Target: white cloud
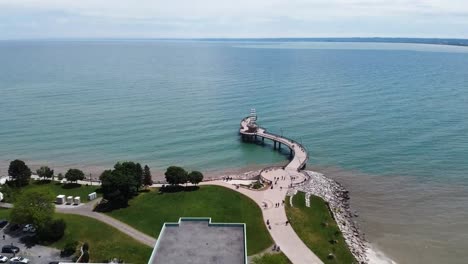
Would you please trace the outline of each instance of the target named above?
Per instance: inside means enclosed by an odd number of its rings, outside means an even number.
[[[86,35],[85,24],[94,23],[94,29],[87,29],[89,35],[99,35],[99,32],[109,32],[110,28],[121,34],[126,34],[123,30],[117,31],[122,24],[129,26],[144,26],[147,31],[137,31],[156,37],[170,37],[172,32],[175,38],[180,36],[185,30],[187,37],[195,36],[199,37],[224,36],[241,37],[247,34],[260,37],[267,36],[315,36],[324,35],[333,36],[346,34],[375,35],[380,27],[381,36],[404,34],[409,35],[417,35],[424,31],[426,36],[441,36],[468,37],[468,32],[461,25],[468,25],[468,1],[458,0],[320,0],[180,0],[140,0],[136,1],[122,0],[0,0],[0,23],[5,24],[5,20],[17,30],[21,30],[21,16],[32,15],[37,21],[38,25],[51,30],[48,34],[53,34],[53,30],[59,24],[73,24],[67,16],[76,17],[74,26],[80,28],[80,32]],[[408,23],[413,32],[409,32],[404,28]],[[9,36],[14,36],[16,32],[7,32]],[[160,29],[160,24],[168,28]],[[28,35],[19,31],[18,35]],[[432,28],[428,33],[428,27]]]

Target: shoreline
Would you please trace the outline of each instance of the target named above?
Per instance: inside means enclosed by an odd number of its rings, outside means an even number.
[[[336,222],[344,237],[348,247],[359,263],[369,263],[369,260],[367,256],[368,247],[368,242],[354,219],[357,215],[357,212],[352,212],[349,201],[350,200],[349,193],[342,185],[335,181],[326,177],[322,174],[314,171],[304,170],[304,172],[309,177],[308,181],[301,185],[294,188],[295,192],[300,191],[306,193],[306,204],[308,204],[308,200],[311,195],[317,196],[323,199],[327,202]]]
[[[360,263],[383,264],[397,264],[381,251],[371,244],[366,238],[357,221],[355,220],[358,216],[357,212],[352,209],[350,202],[351,198],[347,189],[337,181],[327,177],[321,173],[309,170],[303,170],[309,176],[309,180],[300,186],[294,188],[295,191],[301,191],[306,193],[306,204],[308,204],[308,200],[311,195],[317,196],[325,200],[328,204],[333,217],[342,233],[351,252]]]
[[[337,224],[340,229],[351,252],[360,263],[379,264],[396,264],[398,263],[391,259],[386,254],[368,241],[366,239],[355,218],[358,216],[356,211],[353,211],[349,201],[350,201],[349,191],[341,184],[335,180],[327,177],[321,173],[309,170],[303,170],[310,178],[304,183],[291,189],[294,192],[301,191],[306,193],[306,200],[312,195],[317,196],[325,200],[328,204]],[[230,177],[234,180],[249,180],[258,179],[261,170],[256,170],[240,173],[219,175],[208,180],[221,180],[226,177]]]
[[[294,191],[305,191],[307,199],[312,194],[320,197],[329,203],[331,211],[333,211],[334,217],[352,253],[360,263],[394,264],[396,263],[386,256],[382,251],[378,250],[368,242],[355,219],[357,215],[356,211],[353,211],[349,201],[349,191],[341,184],[335,180],[327,177],[321,173],[309,170],[302,171],[310,178],[304,183],[291,189]],[[214,170],[205,172],[205,181],[220,180],[229,177],[235,180],[247,180],[258,179],[261,171],[266,165],[256,164],[252,166],[241,168],[231,168],[220,170]],[[84,169],[86,175],[93,174],[92,179],[97,179],[102,171],[110,168],[102,166],[74,166],[74,168]],[[152,173],[154,183],[165,183],[164,172],[155,170]],[[32,165],[28,165],[33,172],[42,165],[36,162],[32,162]],[[67,166],[59,166],[57,172],[65,173]],[[284,165],[285,161],[274,165]],[[31,164],[28,160],[26,164]],[[1,176],[6,173],[0,173]]]
[[[309,169],[323,174],[328,178],[338,182],[351,193],[351,211],[359,211],[359,218],[354,218],[370,243],[368,255],[371,263],[391,264],[395,263],[416,262],[423,257],[425,263],[439,263],[443,259],[450,259],[455,263],[461,263],[452,257],[456,255],[463,256],[465,242],[463,233],[458,230],[465,230],[464,225],[468,212],[467,208],[468,196],[463,186],[440,185],[429,183],[420,183],[416,178],[400,176],[385,176],[366,174],[358,171],[348,170],[336,167],[308,164]],[[228,176],[233,178],[238,175],[243,178],[249,178],[245,173],[255,171],[269,165],[255,164],[247,167],[220,169],[214,169],[204,172],[206,179],[222,178]],[[75,166],[83,168],[85,172],[94,171],[99,174],[105,166]],[[27,162],[33,171],[40,164],[53,166],[53,162]],[[152,170],[153,178],[163,180],[165,175],[163,171]],[[456,211],[445,209],[448,202],[452,208],[456,207],[461,209]],[[449,216],[453,224],[447,226],[446,220]],[[4,170],[0,171],[0,175],[6,175],[8,165]],[[435,192],[430,194],[424,191],[429,189]],[[419,219],[418,225],[414,225],[415,219]],[[450,238],[459,243],[450,242]],[[279,163],[284,165],[286,161]],[[447,251],[448,246],[452,249]]]

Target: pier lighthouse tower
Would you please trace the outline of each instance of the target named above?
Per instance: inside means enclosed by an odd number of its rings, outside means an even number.
[[[247,124],[248,128],[248,132],[250,132],[252,133],[256,132],[258,127],[256,121],[257,123],[257,116],[255,108],[252,108],[249,117],[249,123]]]

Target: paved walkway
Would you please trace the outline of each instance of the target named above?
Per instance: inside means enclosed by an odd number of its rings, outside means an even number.
[[[297,235],[290,225],[285,225],[287,219],[285,209],[282,203],[283,199],[286,203],[286,195],[290,181],[286,179],[284,180],[278,180],[276,185],[274,185],[273,189],[269,189],[262,191],[256,191],[243,188],[236,189],[236,186],[233,185],[224,181],[217,181],[205,182],[200,185],[213,185],[222,186],[239,192],[247,196],[256,202],[262,209],[263,216],[265,223],[269,220],[271,228],[269,231],[276,245],[278,245],[283,253],[295,264],[319,264],[323,263],[302,241]],[[270,176],[282,178],[284,171],[277,171]],[[276,202],[280,204],[280,207],[275,207]]]
[[[95,206],[100,200],[100,198],[90,202],[89,202],[80,206],[74,206],[70,205],[65,207],[66,206],[56,206],[56,212],[67,214],[72,214],[84,216],[92,218],[102,222],[111,226],[115,228],[138,241],[150,247],[155,247],[156,239],[139,231],[132,227],[116,219],[101,213],[95,212],[93,210]],[[5,208],[13,208],[12,204],[6,203],[0,203],[0,207]]]
[[[286,225],[287,218],[283,202],[286,203],[286,196],[288,189],[292,186],[300,184],[306,181],[307,177],[300,171],[306,163],[308,159],[308,155],[306,150],[302,145],[295,141],[281,136],[269,133],[264,128],[258,127],[255,132],[251,132],[248,127],[250,120],[249,116],[241,121],[240,133],[246,135],[262,137],[284,144],[292,150],[294,155],[289,163],[284,167],[272,167],[262,170],[260,175],[262,179],[272,183],[273,188],[262,191],[254,191],[241,188],[236,190],[253,199],[263,210],[263,215],[264,221],[269,221],[271,228],[269,231],[274,241],[280,248],[283,253],[295,264],[319,264],[323,263],[303,242],[298,236],[290,225]],[[225,186],[227,183],[214,183]],[[232,190],[236,188],[231,185]],[[275,205],[279,203],[279,208]]]
[[[132,227],[114,218],[108,216],[104,214],[93,211],[94,207],[101,199],[97,199],[92,202],[90,202],[82,206],[76,207],[71,206],[64,208],[65,207],[56,208],[56,211],[60,213],[81,215],[96,219],[109,225],[115,228],[131,237],[140,242],[150,247],[155,247],[156,239],[144,233],[139,231]]]

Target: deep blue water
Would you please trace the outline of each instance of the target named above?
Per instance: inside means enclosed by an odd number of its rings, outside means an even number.
[[[214,170],[283,161],[284,157],[265,148],[240,143],[237,135],[238,121],[254,107],[258,110],[260,124],[272,130],[302,141],[311,152],[310,164],[332,166],[379,175],[407,175],[420,177],[425,180],[468,182],[468,136],[468,52],[468,48],[437,46],[406,44],[307,43],[300,44],[231,42],[163,41],[104,41],[100,42],[0,42],[0,159],[5,162],[14,158],[64,165],[73,164],[110,166],[117,160],[129,159],[147,163],[157,170],[162,170],[169,165],[178,164],[202,170]]]

